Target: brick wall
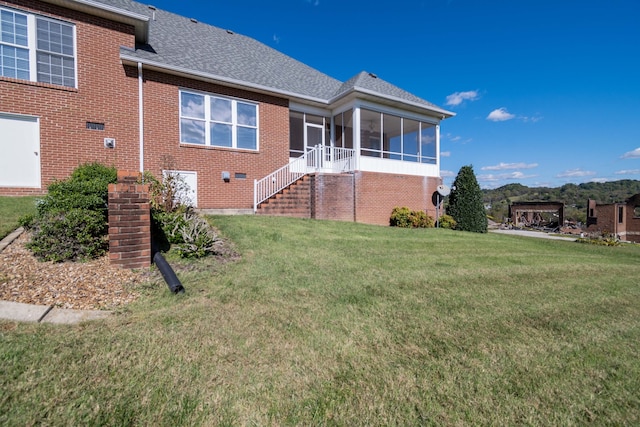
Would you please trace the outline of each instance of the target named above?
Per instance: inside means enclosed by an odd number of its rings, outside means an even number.
[[[120,168],[137,170],[138,164],[137,89],[136,71],[120,65],[119,46],[135,47],[135,40],[133,27],[34,0],[0,0],[0,5],[61,19],[76,25],[77,43],[77,89],[0,77],[0,112],[40,116],[40,153],[42,184],[41,190],[8,188],[0,188],[0,195],[42,194],[52,180],[66,178],[78,164],[95,161]],[[86,130],[86,121],[105,123],[105,131]],[[104,148],[104,137],[116,138],[116,149]]]
[[[317,219],[328,219],[344,221],[355,221],[354,174],[318,174],[313,176],[311,190],[311,217]]]
[[[118,184],[109,184],[108,212],[109,234],[109,259],[112,264],[124,268],[145,268],[150,266],[152,254],[151,249],[151,225],[149,195],[149,185],[135,184],[139,174],[135,172],[118,171]]]
[[[354,177],[355,181],[355,220],[358,222],[383,225],[388,225],[390,216],[393,208],[405,206],[413,210],[422,210],[435,219],[436,209],[432,201],[432,196],[441,182],[440,178],[390,174],[369,172],[356,172]]]
[[[640,194],[636,194],[627,200],[625,218],[626,236],[625,240],[637,243],[640,243],[640,216],[635,216],[636,211],[636,207],[640,207]]]
[[[279,98],[151,71],[144,71],[145,139],[145,170],[150,170],[155,176],[160,176],[162,170],[171,169],[197,172],[198,188],[198,208],[207,209],[253,209],[253,179],[260,179],[288,163],[289,135],[289,113],[287,100]],[[259,151],[236,150],[225,148],[180,144],[179,125],[179,88],[185,88],[247,100],[259,103]],[[230,172],[230,182],[224,182],[221,178],[222,171]],[[236,174],[244,174],[247,178],[236,178]]]

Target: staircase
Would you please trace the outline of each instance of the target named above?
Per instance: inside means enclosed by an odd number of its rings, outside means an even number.
[[[311,218],[310,200],[311,196],[311,177],[307,174],[315,172],[341,173],[355,171],[355,150],[321,145],[317,145],[312,149],[307,151],[300,157],[290,162],[281,168],[261,179],[254,181],[254,213]]]
[[[276,216],[284,216],[302,218],[311,218],[311,186],[312,176],[306,175],[260,204],[257,209],[256,214]]]

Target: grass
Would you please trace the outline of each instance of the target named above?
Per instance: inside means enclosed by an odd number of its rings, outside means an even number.
[[[0,196],[0,239],[2,239],[18,227],[18,221],[21,216],[31,213],[35,213],[36,209],[35,205],[36,197],[32,196],[16,197]]]
[[[108,320],[73,326],[40,325],[0,322],[0,425],[466,425],[470,424],[513,425],[639,424],[640,416],[640,245],[608,247],[490,234],[474,234],[439,229],[411,230],[348,223],[248,216],[211,218],[224,235],[233,240],[243,259],[221,265],[210,262],[181,263],[179,275],[187,291],[183,296],[172,295],[163,283],[142,286],[145,297]]]

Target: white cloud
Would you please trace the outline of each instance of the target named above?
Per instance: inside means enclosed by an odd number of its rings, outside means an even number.
[[[538,176],[536,175],[526,175],[521,172],[517,171],[515,172],[499,174],[484,174],[478,175],[478,181],[486,181],[490,182],[508,180],[519,180],[528,179]]]
[[[501,108],[494,110],[488,115],[486,119],[494,122],[511,120],[511,119],[515,118],[515,115],[508,112],[506,108],[502,107]]]
[[[467,91],[463,92],[456,92],[452,94],[447,96],[446,99],[447,100],[445,105],[450,106],[456,106],[462,104],[465,100],[474,101],[479,99],[478,91]]]
[[[556,175],[556,177],[561,178],[586,177],[596,175],[596,172],[592,171],[584,171],[579,168],[575,168],[577,169],[568,170]]]
[[[306,0],[307,3],[312,5],[314,6],[318,6],[320,4],[320,0]]]
[[[440,176],[444,178],[449,177],[455,177],[456,175],[453,171],[445,170],[441,170],[440,172]]]
[[[440,153],[441,157],[449,157],[451,156],[451,152],[449,151],[444,151]]]
[[[590,179],[589,182],[602,183],[604,183],[610,181],[609,179],[605,178],[592,178],[594,179]]]
[[[274,34],[273,36],[273,40],[276,44],[280,44],[279,43],[281,39],[278,35]]]
[[[543,117],[539,115],[536,115],[531,117],[525,116],[519,116],[518,119],[526,123],[526,122],[530,122],[535,123],[543,119]]]
[[[628,152],[622,155],[621,158],[625,159],[628,158],[640,158],[640,147]]]
[[[624,170],[616,171],[615,174],[618,175],[640,175],[640,169],[633,169],[631,170]]]
[[[522,162],[518,163],[504,163],[502,162],[498,164],[499,165],[482,167],[481,170],[489,170],[496,171],[500,170],[519,169],[530,169],[535,168],[539,165],[536,163],[527,164]]]

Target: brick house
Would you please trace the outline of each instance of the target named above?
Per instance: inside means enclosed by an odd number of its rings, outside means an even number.
[[[640,194],[636,194],[628,199],[623,203],[602,204],[598,205],[595,200],[588,199],[587,214],[587,231],[592,232],[615,234],[620,240],[638,243],[640,243]]]
[[[180,174],[191,188],[190,199],[197,208],[213,212],[239,211],[338,219],[385,225],[394,206],[425,210],[435,217],[432,195],[440,183],[440,121],[454,114],[363,71],[346,82],[338,81],[251,38],[129,0],[0,0],[0,195],[42,194],[53,180],[66,178],[78,164],[96,161],[125,170],[148,170],[158,177],[166,170]],[[287,208],[287,197],[295,197],[294,207]]]

